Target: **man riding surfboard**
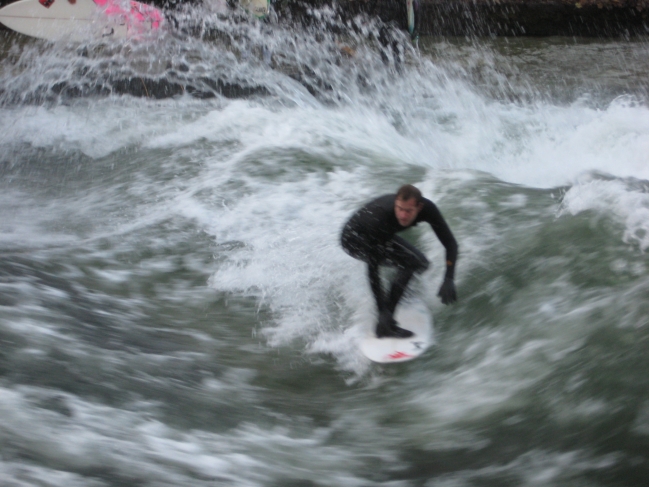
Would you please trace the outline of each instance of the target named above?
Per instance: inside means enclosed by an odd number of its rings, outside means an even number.
[[[432,201],[423,197],[418,189],[411,185],[403,185],[396,194],[388,194],[375,199],[362,207],[351,217],[344,227],[341,236],[341,243],[344,250],[353,257],[363,261],[368,265],[368,276],[379,314],[376,330],[377,337],[389,337],[406,338],[412,336],[412,332],[399,327],[393,317],[394,312],[413,274],[422,272],[428,268],[429,262],[422,252],[397,234],[423,221],[429,224],[446,250],[446,270],[444,280],[437,294],[445,305],[457,301],[454,277],[458,248],[456,240],[438,208]],[[379,265],[385,265],[397,268],[397,273],[387,294],[383,291],[379,273]]]

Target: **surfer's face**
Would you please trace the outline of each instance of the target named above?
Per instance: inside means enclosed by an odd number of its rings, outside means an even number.
[[[395,214],[398,221],[401,226],[406,227],[410,226],[416,218],[423,205],[424,204],[417,204],[415,197],[407,200],[403,200],[398,198],[395,201]]]

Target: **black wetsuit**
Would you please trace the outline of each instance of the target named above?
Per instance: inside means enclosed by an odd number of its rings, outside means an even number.
[[[396,194],[388,194],[369,202],[353,215],[343,228],[341,239],[343,249],[350,255],[367,263],[371,288],[377,303],[379,313],[387,311],[392,314],[403,294],[412,275],[428,269],[429,262],[421,251],[396,234],[421,222],[428,222],[446,250],[446,270],[445,279],[453,279],[458,247],[456,240],[436,205],[428,199],[423,199],[423,207],[409,227],[402,227],[396,218],[395,209]],[[383,294],[379,273],[379,265],[395,266],[398,270],[387,297]]]

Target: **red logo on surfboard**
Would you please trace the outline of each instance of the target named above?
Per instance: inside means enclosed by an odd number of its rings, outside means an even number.
[[[48,8],[53,4],[55,0],[39,0],[39,3],[45,7]]]
[[[389,358],[394,360],[407,358],[411,358],[414,356],[400,351],[398,351],[388,355]]]

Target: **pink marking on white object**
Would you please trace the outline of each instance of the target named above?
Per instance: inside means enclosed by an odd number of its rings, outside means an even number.
[[[130,10],[126,10],[125,2],[121,2],[118,0],[93,0],[95,4],[104,8],[104,13],[110,16],[122,15],[129,23],[136,24],[142,24],[150,20],[152,29],[158,29],[163,23],[164,17],[160,10],[154,7],[132,0],[127,3],[130,5]]]
[[[401,351],[396,351],[398,352],[392,352],[394,353],[388,355],[389,358],[393,360],[408,359],[413,358],[414,356]]]

